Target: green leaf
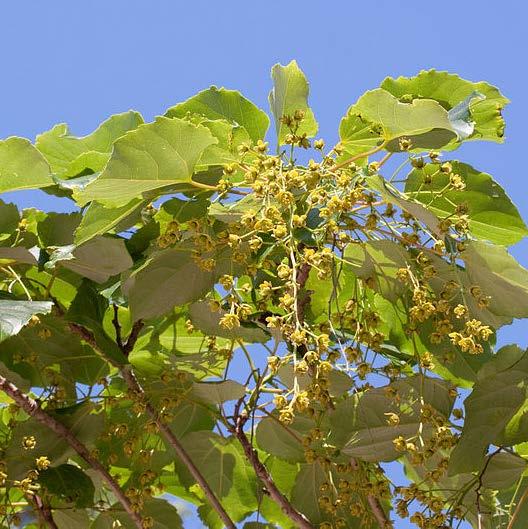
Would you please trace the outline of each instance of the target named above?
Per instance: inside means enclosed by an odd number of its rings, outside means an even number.
[[[363,118],[360,115],[351,113],[341,119],[339,130],[340,144],[344,151],[339,159],[346,159],[357,154],[372,150],[379,145],[382,141],[378,132],[371,122]]]
[[[189,316],[194,326],[201,330],[204,334],[212,336],[217,336],[234,340],[239,339],[249,343],[263,343],[269,340],[269,334],[261,328],[254,325],[247,324],[242,323],[240,327],[232,330],[225,329],[219,325],[220,318],[227,313],[221,309],[215,312],[210,309],[208,302],[196,302],[191,305],[189,309]]]
[[[488,457],[488,462],[484,472],[481,478],[483,486],[493,490],[505,490],[514,485],[522,475],[528,464],[526,460],[519,456],[508,452],[501,452]]]
[[[188,113],[201,115],[212,120],[224,119],[231,123],[245,128],[251,139],[255,142],[259,139],[263,139],[269,126],[269,119],[266,113],[257,107],[237,91],[211,86],[210,88],[202,91],[187,100],[172,107],[167,110],[166,116],[172,118],[184,118]]]
[[[22,479],[26,476],[28,471],[35,468],[35,458],[41,456],[47,456],[54,466],[67,462],[68,458],[75,456],[76,452],[61,438],[53,434],[50,429],[33,419],[29,419],[23,422],[19,422],[12,431],[13,436],[5,454],[10,479]],[[62,408],[54,412],[49,412],[54,417],[70,429],[77,438],[91,450],[94,446],[94,442],[102,432],[104,427],[104,419],[102,415],[93,414],[93,406],[88,403],[67,408]],[[37,444],[33,450],[24,450],[22,442],[25,436],[34,436]]]
[[[238,442],[231,438],[224,438],[210,432],[195,432],[185,436],[182,442],[189,455],[200,471],[217,497],[221,500],[222,504],[230,516],[235,522],[241,520],[257,509],[257,499],[256,495],[257,485],[255,474],[246,459]],[[201,518],[207,520],[213,525],[218,522],[218,515],[207,505],[199,509]],[[189,476],[184,479],[189,487],[195,481]]]
[[[386,150],[395,151],[401,150],[397,141],[401,138],[407,138],[411,140],[413,149],[437,149],[442,147],[458,136],[449,119],[447,111],[437,102],[429,99],[417,99],[410,103],[402,103],[390,93],[382,89],[376,89],[366,92],[348,111],[348,115],[358,115],[370,122],[381,126],[383,139],[387,142]]]
[[[346,509],[339,509],[334,517],[326,512],[320,506],[319,499],[322,495],[320,488],[325,483],[337,483],[339,479],[335,473],[325,470],[319,462],[302,465],[296,479],[291,496],[291,502],[294,507],[308,518],[312,524],[316,526],[323,521],[330,521],[336,517],[343,518],[346,522],[346,529],[359,529],[362,525],[361,520],[350,516]],[[354,478],[349,475],[343,476],[351,482]]]
[[[358,278],[374,280],[374,289],[388,299],[394,301],[401,296],[406,287],[397,277],[397,272],[400,268],[405,267],[410,260],[408,253],[400,244],[387,240],[375,240],[364,243],[354,243],[347,246],[343,254],[345,264]]]
[[[395,78],[386,78],[381,85],[382,88],[398,98],[407,97],[433,99],[437,101],[448,111],[454,108],[476,92],[482,94],[485,98],[472,98],[469,104],[469,117],[474,123],[474,132],[470,139],[478,139],[502,142],[504,133],[504,121],[501,115],[501,110],[510,101],[502,95],[498,89],[484,82],[478,82],[474,83],[463,79],[456,75],[440,71],[430,70],[421,72],[416,76],[411,78],[401,77]]]
[[[25,189],[44,188],[53,185],[48,164],[40,152],[26,139],[16,137],[12,137],[0,142],[0,193]]]
[[[48,493],[60,500],[74,505],[80,508],[93,506],[95,487],[89,476],[86,475],[79,467],[68,464],[63,464],[56,467],[52,467],[39,473],[39,483],[46,489]]]
[[[146,205],[146,201],[138,198],[135,198],[123,206],[119,207],[106,207],[97,202],[92,202],[86,210],[79,225],[75,231],[74,241],[77,247],[99,235],[103,235],[117,227],[121,229],[127,228],[134,225],[140,218],[142,208]]]
[[[148,517],[153,518],[154,522],[152,529],[183,529],[182,521],[177,509],[166,500],[151,498],[144,501],[144,507],[141,514],[143,518]],[[116,529],[116,522],[119,522],[119,529],[137,529],[137,526],[123,510],[121,504],[114,504],[111,508],[109,512],[103,512],[96,518],[89,529]]]
[[[157,190],[165,186],[183,183],[189,184],[190,189],[195,165],[206,147],[217,142],[208,129],[176,118],[158,117],[155,122],[139,126],[136,130],[130,131],[116,141],[110,160],[98,178],[83,190],[74,192],[74,196],[81,205],[94,200],[105,206],[122,206],[146,192]]]
[[[305,116],[296,133],[298,135],[306,134],[309,138],[317,134],[318,126],[313,113],[308,105],[309,85],[303,72],[298,66],[296,61],[294,60],[287,65],[276,64],[271,70],[271,74],[274,86],[269,95],[269,99],[271,110],[275,119],[275,125],[277,137],[279,145],[283,145],[286,135],[290,133],[289,128],[281,122],[281,118],[286,115],[293,115],[296,110],[301,110],[305,111]]]
[[[492,297],[488,310],[496,316],[493,327],[497,328],[502,324],[511,322],[513,318],[523,318],[528,317],[528,271],[519,264],[507,251],[504,247],[492,245],[479,241],[471,241],[462,255],[466,266],[467,278],[470,285],[476,285],[480,286],[484,295]]]
[[[265,418],[258,422],[256,433],[256,440],[259,447],[267,453],[272,454],[284,461],[305,463],[304,447],[301,442],[291,430],[278,421],[278,418]],[[294,423],[298,423],[298,417]]]
[[[0,265],[4,266],[14,264],[16,263],[21,264],[37,265],[37,260],[34,254],[29,250],[23,247],[0,247]]]
[[[245,395],[245,386],[233,380],[226,380],[222,381],[195,383],[192,388],[192,395],[199,399],[212,404],[221,404],[226,401],[237,400]]]
[[[476,170],[472,166],[456,161],[451,161],[453,172],[461,176],[466,186],[464,191],[448,190],[439,195],[439,191],[445,189],[449,182],[449,175],[439,171],[438,164],[428,164],[422,169],[413,169],[407,178],[405,192],[414,199],[426,205],[434,214],[443,218],[455,214],[457,205],[467,205],[468,209],[469,225],[470,232],[474,237],[487,240],[493,243],[506,246],[517,243],[528,234],[528,229],[515,206],[501,187],[493,179],[489,174]],[[424,176],[431,177],[431,184],[424,181]]]
[[[88,345],[84,345],[76,334],[72,336],[71,330],[61,319],[51,316],[43,316],[39,325],[24,328],[19,334],[10,338],[0,345],[0,355],[6,363],[11,362],[10,368],[32,381],[33,386],[45,387],[48,383],[42,368],[49,366],[60,372],[62,383],[74,385],[78,383],[93,385],[108,373],[108,365]],[[11,359],[13,350],[21,357],[23,361],[15,361]],[[41,333],[44,329],[50,334],[44,340]],[[38,364],[34,365],[30,358],[38,358]],[[109,348],[108,356],[113,350]]]
[[[414,217],[428,228],[430,232],[439,238],[443,238],[445,234],[440,229],[439,224],[440,222],[436,215],[423,205],[412,200],[409,200],[383,178],[379,175],[374,175],[366,179],[367,186],[375,190],[380,193],[381,197],[388,202],[396,205]]]
[[[505,347],[498,351],[496,357],[485,365],[479,373],[478,379],[465,403],[466,416],[461,437],[451,456],[449,470],[450,475],[475,471],[483,467],[487,447],[498,438],[518,410],[524,403],[528,395],[527,391],[528,369],[528,352],[523,352],[515,347]]]
[[[397,401],[389,397],[384,387],[370,390],[359,397],[351,397],[337,404],[330,418],[337,444],[343,444],[342,453],[368,461],[390,461],[399,458],[402,454],[396,450],[392,440],[401,435],[406,439],[414,437],[423,425],[420,411],[421,401],[432,406],[442,416],[449,417],[454,400],[449,393],[450,384],[442,380],[417,375],[391,383],[390,387],[396,390],[401,399]],[[387,413],[394,413],[400,417],[398,425],[389,425]]]
[[[20,220],[20,215],[18,209],[16,205],[12,203],[6,203],[0,199],[0,241],[10,238],[17,228]]]
[[[113,115],[105,121],[92,133],[83,137],[75,137],[70,134],[68,126],[64,123],[56,125],[50,130],[37,136],[35,146],[45,156],[55,176],[66,179],[77,176],[89,169],[93,173],[99,172],[107,162],[114,143],[120,137],[128,131],[135,129],[144,122],[141,115],[133,110],[120,114]]]
[[[85,510],[67,509],[58,509],[53,511],[53,518],[58,529],[85,529],[90,526],[90,518]]]
[[[44,247],[57,246],[65,246],[73,243],[73,233],[81,220],[81,215],[78,213],[57,213],[49,212],[45,219],[39,222],[37,226],[37,230],[40,241]]]
[[[98,283],[103,283],[113,276],[121,273],[130,268],[134,264],[126,248],[125,242],[123,239],[98,236],[77,247],[72,245],[59,248],[52,253],[49,260],[46,264],[46,268],[54,268],[57,264],[79,275],[90,279]]]
[[[126,359],[116,342],[106,333],[103,327],[103,321],[108,305],[108,300],[98,293],[93,284],[87,280],[83,280],[74,299],[71,304],[65,317],[71,322],[85,327],[92,332],[97,344],[104,352],[106,357],[121,365],[126,364]]]
[[[147,264],[132,274],[124,286],[124,290],[128,298],[133,316],[135,320],[150,318],[164,314],[174,307],[183,305],[200,298],[212,287],[219,276],[232,270],[232,263],[226,254],[217,257],[217,268],[212,271],[206,271],[198,267],[191,254],[191,247],[185,244],[156,253]]]
[[[53,306],[53,302],[22,301],[0,300],[0,342],[19,333],[22,328],[30,321],[31,317],[37,314],[46,314],[50,312]]]

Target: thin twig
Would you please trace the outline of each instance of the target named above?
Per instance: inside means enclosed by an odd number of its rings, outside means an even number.
[[[353,162],[359,159],[367,157],[380,151],[386,146],[386,141],[377,147],[370,150],[353,156],[337,165],[336,165],[331,168],[333,172],[334,170],[340,169],[349,165]]]
[[[34,399],[24,393],[10,381],[0,375],[0,390],[5,393],[14,400],[17,405],[29,415],[48,428],[69,444],[86,463],[98,473],[107,484],[123,507],[126,513],[129,515],[137,529],[143,529],[142,522],[140,515],[132,509],[132,505],[118,484],[103,465],[96,459],[91,454],[88,448],[82,443],[77,438],[66,426],[42,409]]]
[[[42,499],[39,495],[33,495],[33,502],[41,520],[51,529],[59,529],[57,525],[54,520],[52,512],[49,506],[44,503]]]
[[[519,500],[508,524],[507,529],[513,529],[518,517],[521,513],[521,509],[524,503],[528,498],[528,488],[527,488]]]

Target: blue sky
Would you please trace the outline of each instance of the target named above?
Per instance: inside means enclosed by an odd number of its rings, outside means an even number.
[[[486,80],[498,86],[512,102],[506,111],[506,144],[500,145],[489,143],[465,145],[456,155],[491,174],[510,192],[524,217],[528,219],[528,199],[525,170],[527,106],[525,57],[527,6],[520,0],[477,0],[407,1],[270,1],[265,2],[194,0],[190,2],[159,0],[142,1],[134,0],[8,0],[1,3],[0,42],[2,53],[0,100],[0,138],[16,134],[32,138],[58,122],[68,122],[74,134],[87,134],[109,115],[132,108],[142,112],[147,120],[211,84],[238,89],[266,110],[270,85],[269,70],[274,63],[297,60],[311,81],[311,103],[320,123],[321,135],[329,142],[335,141],[339,118],[363,91],[376,87],[385,76],[411,75],[428,68],[446,69],[472,80]],[[39,193],[18,193],[8,197],[23,206],[35,206],[45,209],[63,209],[65,204]],[[501,332],[501,340],[528,344],[528,335],[519,323]],[[517,245],[511,252],[528,267],[528,241]]]

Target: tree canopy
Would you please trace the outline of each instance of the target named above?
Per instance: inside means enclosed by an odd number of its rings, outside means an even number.
[[[524,529],[528,514],[528,352],[515,345],[496,346],[496,330],[528,315],[528,272],[507,252],[528,230],[515,205],[491,175],[458,159],[455,151],[466,141],[504,141],[502,111],[508,100],[493,86],[431,69],[410,78],[388,78],[351,105],[339,125],[339,142],[331,147],[317,136],[318,124],[308,101],[309,85],[296,61],[272,67],[271,118],[237,91],[211,86],[148,123],[134,110],[110,117],[88,136],[76,137],[61,123],[31,140],[14,136],[0,141],[0,193],[34,189],[73,201],[75,212],[57,213],[0,202],[0,526],[60,529],[175,529],[185,527],[174,501],[194,503],[204,527],[219,529],[397,528],[402,516],[421,528],[456,528],[463,519],[476,529]],[[398,484],[387,470],[389,461],[402,465],[407,478]]]

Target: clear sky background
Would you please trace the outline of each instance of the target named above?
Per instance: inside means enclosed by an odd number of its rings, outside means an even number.
[[[17,135],[31,138],[59,122],[68,122],[74,134],[87,134],[109,115],[131,109],[141,111],[147,120],[212,84],[238,89],[264,109],[271,84],[269,73],[272,64],[297,59],[311,82],[311,104],[320,123],[320,134],[330,143],[336,141],[338,123],[349,105],[366,90],[377,87],[385,76],[412,75],[423,69],[433,68],[452,71],[472,81],[485,80],[498,86],[512,102],[506,109],[506,144],[474,143],[458,150],[454,155],[493,175],[512,196],[524,218],[528,219],[528,190],[526,170],[528,109],[526,64],[528,5],[522,0],[471,0],[409,1],[363,0],[318,1],[164,0],[3,0],[0,5],[0,138]],[[9,196],[20,205],[62,210],[66,204],[46,195],[26,192]],[[501,341],[528,344],[528,328],[518,323],[501,332]],[[528,267],[528,241],[511,249],[515,256]],[[188,527],[202,527],[198,522]]]

